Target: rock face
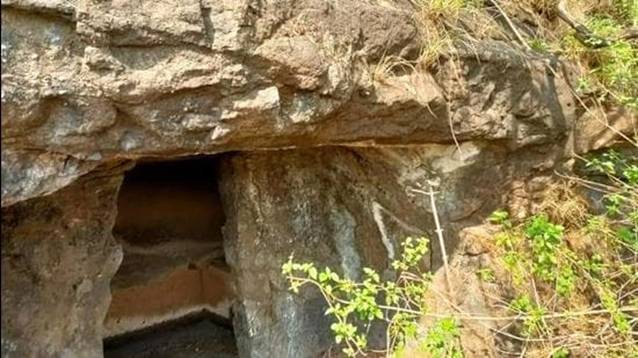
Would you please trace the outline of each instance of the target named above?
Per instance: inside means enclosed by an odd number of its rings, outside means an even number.
[[[287,294],[278,269],[288,255],[340,268],[354,278],[365,265],[388,271],[388,262],[398,254],[398,242],[408,235],[433,234],[430,206],[423,197],[407,195],[409,187],[437,182],[437,199],[449,250],[453,255],[460,230],[479,222],[493,209],[506,206],[516,215],[524,215],[569,153],[601,148],[615,138],[612,130],[578,111],[568,81],[570,67],[551,58],[515,50],[500,41],[484,41],[442,57],[433,68],[400,68],[387,63],[393,58],[416,59],[423,43],[409,1],[242,0],[202,1],[2,0],[2,108],[3,312],[2,351],[4,356],[100,356],[104,317],[110,304],[109,283],[115,288],[129,287],[113,277],[121,259],[121,245],[111,235],[116,215],[116,200],[124,168],[114,166],[122,161],[169,160],[188,155],[221,155],[219,179],[199,171],[203,181],[220,182],[220,216],[195,203],[201,191],[183,187],[192,200],[184,202],[143,183],[128,200],[144,201],[158,213],[136,219],[136,211],[121,207],[128,217],[122,228],[156,227],[168,217],[184,221],[175,227],[204,231],[199,239],[222,238],[211,230],[226,220],[223,232],[224,250],[231,272],[227,281],[236,294],[234,323],[240,354],[246,357],[312,357],[332,349],[321,299],[312,291],[296,297]],[[143,254],[138,266],[127,264],[126,250],[138,245],[124,242],[125,259],[121,273],[135,266],[150,270],[128,277],[150,290],[153,278],[179,272],[187,276],[191,254],[160,259]],[[635,127],[636,118],[619,112],[609,123],[623,129]],[[437,244],[433,242],[428,264],[434,271],[441,265]],[[219,244],[199,250],[196,261],[221,248]],[[190,235],[184,230],[173,232],[171,240]],[[193,300],[202,303],[212,296],[205,295]],[[169,302],[172,310],[183,302]]]
[[[49,356],[88,357],[100,356],[102,348],[102,322],[109,306],[110,296],[109,284],[121,261],[121,250],[110,233],[115,219],[115,201],[121,178],[116,172],[104,173],[97,172],[49,196],[25,201],[2,210],[2,357],[44,357]]]
[[[416,188],[426,180],[439,181],[437,210],[446,229],[448,253],[454,254],[456,247],[456,234],[461,228],[478,223],[493,211],[509,202],[506,194],[516,182],[539,182],[543,177],[534,179],[534,169],[540,172],[552,167],[556,148],[550,147],[534,156],[526,152],[527,162],[515,153],[509,153],[501,147],[467,142],[461,148],[463,155],[454,154],[456,146],[426,145],[409,148],[330,148],[239,154],[227,160],[222,170],[222,196],[228,218],[225,227],[226,256],[233,273],[237,295],[234,327],[239,331],[238,342],[241,356],[250,357],[321,357],[330,346],[329,322],[325,317],[323,300],[317,291],[308,290],[300,297],[289,292],[281,274],[281,266],[292,253],[297,260],[338,268],[349,278],[358,279],[363,267],[375,267],[388,279],[392,277],[391,263],[400,253],[400,243],[408,236],[435,236],[429,197],[408,195],[410,188]],[[442,265],[438,245],[433,241],[427,263],[433,270]],[[539,188],[521,188],[521,192],[532,193]],[[544,160],[546,168],[536,165]],[[383,337],[376,337],[376,342],[383,342]],[[521,198],[519,203],[532,201]]]
[[[264,2],[244,1],[158,3],[150,0],[127,4],[99,1],[55,2],[8,0],[3,1],[2,65],[3,185],[2,205],[53,192],[95,168],[97,164],[123,158],[135,158],[148,155],[163,156],[297,146],[406,144],[411,143],[452,143],[452,127],[457,140],[500,140],[513,147],[552,142],[565,135],[574,118],[575,107],[564,78],[547,71],[548,60],[537,56],[521,57],[519,53],[497,42],[480,44],[477,49],[459,49],[457,61],[443,59],[435,71],[394,71],[379,61],[383,55],[415,57],[420,45],[420,36],[412,19],[413,9],[399,1],[392,7],[347,0],[337,6],[322,0]]]

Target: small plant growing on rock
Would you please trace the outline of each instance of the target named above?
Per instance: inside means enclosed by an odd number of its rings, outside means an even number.
[[[518,333],[528,352],[552,352],[551,357],[578,356],[636,356],[636,324],[638,280],[638,204],[638,181],[636,177],[638,158],[625,156],[615,151],[609,151],[589,159],[586,163],[589,173],[603,178],[596,181],[574,178],[595,189],[603,191],[604,213],[596,215],[588,214],[585,222],[567,228],[553,222],[545,214],[538,214],[519,224],[514,224],[505,211],[496,211],[489,219],[500,227],[500,231],[495,237],[497,262],[501,263],[512,282],[508,309],[517,316]]]
[[[407,342],[418,337],[418,319],[427,312],[422,302],[431,281],[431,274],[421,271],[420,264],[427,251],[429,242],[426,238],[408,238],[402,243],[403,253],[400,259],[391,263],[396,273],[396,280],[382,281],[378,272],[370,268],[363,268],[363,280],[359,283],[343,277],[328,267],[318,270],[313,263],[297,263],[292,256],[283,264],[282,271],[289,283],[291,291],[298,292],[302,286],[309,285],[317,287],[329,305],[326,314],[334,318],[334,322],[330,327],[334,335],[336,344],[343,344],[343,352],[348,356],[363,354],[369,349],[366,333],[374,321],[383,322],[387,328],[387,345],[386,352],[401,352]],[[457,342],[459,332],[454,319],[446,318],[438,321],[432,326],[420,345],[420,349],[435,356],[446,357],[461,357],[461,352]]]
[[[425,339],[421,343],[420,347],[422,352],[428,352],[435,357],[442,357],[459,358],[463,357],[463,352],[457,342],[460,337],[460,332],[458,324],[454,318],[444,318],[436,322],[430,329]]]

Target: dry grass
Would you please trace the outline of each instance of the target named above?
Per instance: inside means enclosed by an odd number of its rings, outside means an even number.
[[[561,223],[567,227],[581,227],[586,224],[589,215],[588,210],[588,203],[583,197],[576,192],[576,188],[573,183],[566,181],[561,181],[551,184],[544,194],[543,200],[538,207],[538,211],[546,213],[552,221]]]

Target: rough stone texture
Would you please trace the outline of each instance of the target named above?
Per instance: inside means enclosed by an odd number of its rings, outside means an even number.
[[[503,140],[512,148],[552,142],[565,135],[575,117],[573,100],[564,80],[545,70],[549,59],[523,56],[499,42],[481,44],[475,49],[459,50],[457,66],[444,59],[433,73],[380,71],[376,63],[383,55],[416,56],[420,39],[408,2],[397,2],[393,7],[360,1],[342,1],[338,6],[324,0],[240,1],[186,1],[175,3],[140,1],[127,3],[81,0],[74,2],[3,0],[2,26],[2,114],[3,170],[13,180],[3,180],[3,206],[55,191],[102,162],[148,155],[165,156],[263,148],[336,144],[365,145],[419,143],[452,143],[451,125],[458,140]],[[40,169],[18,164],[29,162],[29,156],[35,156],[50,169],[62,161],[74,163],[71,169],[51,171],[59,174],[42,175]]]
[[[526,215],[565,156],[603,147],[617,138],[591,116],[580,114],[567,81],[569,69],[551,58],[517,51],[498,41],[480,42],[440,61],[429,70],[386,69],[383,57],[416,58],[421,44],[410,1],[242,0],[198,1],[2,0],[2,205],[7,227],[3,232],[3,354],[99,356],[100,325],[109,301],[108,283],[118,264],[111,233],[119,171],[103,174],[96,169],[122,160],[242,151],[238,154],[225,154],[221,198],[228,221],[225,231],[226,251],[238,290],[236,326],[240,352],[245,356],[308,357],[330,349],[321,299],[309,291],[299,298],[287,294],[278,272],[282,261],[293,251],[298,257],[340,267],[354,277],[365,264],[385,270],[400,238],[433,230],[429,209],[422,198],[408,196],[405,188],[428,179],[439,181],[439,208],[451,251],[456,250],[458,231],[478,223],[489,211],[506,205],[517,218]],[[622,131],[635,129],[636,116],[613,112],[609,123]],[[434,270],[441,264],[435,242],[429,264]],[[284,151],[261,150],[295,148]]]
[[[478,223],[492,211],[510,200],[505,194],[516,181],[528,182],[534,169],[542,173],[551,167],[556,147],[536,155],[525,153],[532,161],[528,162],[498,146],[467,143],[461,147],[464,155],[454,155],[455,146],[431,145],[408,148],[360,149],[331,148],[240,154],[227,159],[222,171],[222,198],[227,216],[225,231],[226,255],[233,272],[238,300],[235,310],[235,325],[241,356],[250,357],[316,357],[330,348],[329,321],[323,316],[324,304],[318,292],[306,289],[301,297],[290,294],[281,274],[281,266],[291,253],[299,260],[336,267],[355,280],[365,266],[378,268],[388,278],[392,277],[390,262],[399,255],[401,241],[407,236],[426,235],[433,238],[433,221],[428,197],[410,197],[405,190],[428,179],[440,181],[437,206],[446,231],[448,251],[453,254],[456,248],[456,234],[461,228]],[[439,246],[432,240],[428,265],[433,269],[440,267]],[[547,168],[535,167],[529,163],[542,163],[545,158]],[[382,342],[382,337],[377,337],[376,342]]]
[[[102,345],[101,338],[102,323],[110,302],[109,283],[121,260],[121,250],[112,237],[111,231],[115,218],[115,199],[121,179],[111,171],[108,175],[99,172],[94,175],[82,178],[72,185],[51,195],[22,202],[2,210],[2,357],[92,357],[101,356]]]
[[[622,108],[611,108],[602,119],[601,113],[585,113],[578,122],[575,123],[573,134],[573,149],[575,153],[581,154],[597,150],[608,147],[612,144],[622,144],[627,142],[625,138],[632,138],[632,133],[634,133],[638,127],[638,115],[630,110]]]
[[[495,259],[489,254],[493,249],[493,236],[499,228],[481,225],[466,228],[459,232],[459,243],[449,262],[450,285],[448,288],[444,270],[438,270],[434,275],[432,285],[436,291],[448,293],[447,298],[457,307],[465,312],[471,312],[476,315],[489,316],[509,315],[508,311],[499,307],[497,300],[504,292],[504,288],[496,283],[489,283],[480,279],[476,272],[481,269],[491,266]],[[461,326],[461,344],[467,357],[500,357],[504,354],[498,351],[498,343],[504,341],[502,336],[494,335],[492,330],[505,328],[498,326],[507,323],[487,320],[482,321],[464,320]],[[426,296],[425,305],[433,312],[444,314],[448,313],[452,315],[456,313],[439,295],[431,292]],[[424,316],[421,320],[421,327],[430,327],[434,322],[434,318]],[[411,348],[413,350],[405,353],[409,356],[422,357],[414,341]]]
[[[48,194],[75,181],[79,176],[83,175],[96,168],[99,163],[93,162],[80,161],[71,156],[52,153],[2,150],[2,206],[7,206],[24,199]]]

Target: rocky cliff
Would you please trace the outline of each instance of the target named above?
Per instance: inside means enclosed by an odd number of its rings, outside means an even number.
[[[434,233],[429,204],[405,191],[428,180],[439,182],[438,204],[450,250],[454,251],[460,229],[479,223],[493,210],[504,206],[524,216],[558,167],[567,168],[569,155],[604,146],[615,138],[612,131],[579,108],[570,87],[571,67],[551,57],[518,50],[504,42],[487,40],[460,46],[428,68],[387,66],[387,58],[415,59],[424,45],[409,1],[243,0],[132,1],[74,0],[2,0],[2,309],[2,356],[100,356],[104,322],[110,299],[109,284],[122,259],[121,243],[113,237],[119,187],[126,172],[139,160],[169,160],[192,155],[218,155],[220,173],[209,181],[219,183],[220,200],[226,219],[223,230],[225,254],[235,287],[234,322],[241,357],[313,357],[331,348],[320,297],[309,293],[301,298],[289,295],[280,274],[281,263],[290,255],[340,267],[346,275],[356,277],[364,265],[387,269],[405,235]],[[610,122],[624,129],[635,119],[618,110]],[[441,265],[436,254],[428,259],[433,270]]]

